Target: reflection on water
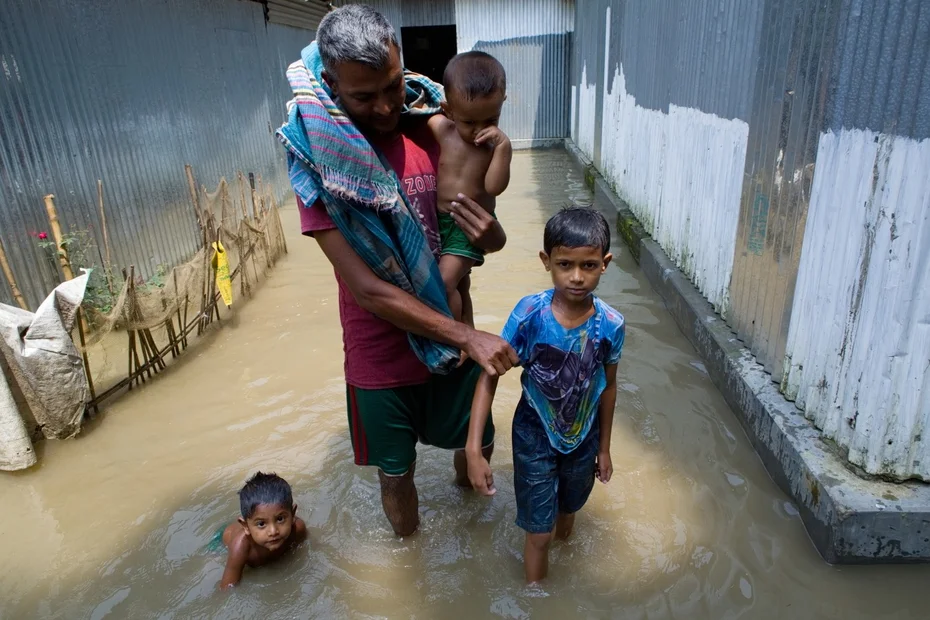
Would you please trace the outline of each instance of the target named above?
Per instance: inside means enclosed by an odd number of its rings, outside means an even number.
[[[5,569],[0,578],[0,618],[207,617],[474,617],[771,618],[926,618],[930,613],[922,588],[930,574],[925,567],[832,568],[824,564],[808,541],[793,505],[770,481],[734,417],[711,384],[705,370],[625,250],[616,242],[617,265],[603,279],[599,295],[623,312],[628,322],[612,451],[616,474],[608,486],[599,485],[579,518],[573,540],[553,548],[551,578],[543,589],[522,586],[522,534],[516,527],[510,456],[510,414],[520,392],[516,371],[502,380],[498,400],[497,495],[488,502],[453,486],[450,453],[421,448],[417,472],[422,518],[422,531],[408,540],[395,540],[382,516],[375,472],[353,466],[346,425],[336,287],[329,266],[313,242],[292,235],[289,254],[258,293],[206,346],[190,350],[178,367],[113,405],[75,441],[46,443],[37,469],[0,478],[0,529]],[[509,234],[508,247],[473,275],[477,320],[486,329],[498,331],[518,298],[550,285],[537,259],[545,219],[568,200],[591,200],[563,152],[518,153],[511,186],[498,212]],[[258,468],[277,472],[289,480],[312,541],[272,567],[246,573],[243,585],[231,593],[216,593],[225,557],[205,549],[215,530],[237,515],[236,489]],[[297,231],[296,211],[283,213],[288,231]]]

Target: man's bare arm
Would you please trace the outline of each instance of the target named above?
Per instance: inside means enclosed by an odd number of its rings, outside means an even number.
[[[432,309],[416,298],[397,287],[378,278],[351,247],[338,229],[314,232],[317,242],[361,307],[386,320],[401,329],[463,350],[491,376],[502,375],[519,361],[516,354],[507,342],[497,336],[474,329]]]

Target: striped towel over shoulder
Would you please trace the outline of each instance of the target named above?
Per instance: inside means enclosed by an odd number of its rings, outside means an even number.
[[[354,250],[379,278],[397,286],[437,311],[451,317],[438,265],[431,252],[419,218],[407,198],[396,175],[381,154],[376,151],[332,99],[332,93],[322,79],[322,61],[314,41],[303,50],[302,58],[288,68],[286,75],[295,97],[287,105],[287,122],[275,133],[286,149],[289,175],[294,191],[308,208],[320,199],[334,223]],[[437,113],[443,97],[442,87],[423,76],[407,71],[405,75],[407,99],[403,114],[428,115]],[[455,348],[409,333],[412,350],[433,373],[446,374],[456,366],[460,355]]]

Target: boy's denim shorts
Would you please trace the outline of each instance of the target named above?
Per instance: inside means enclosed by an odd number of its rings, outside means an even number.
[[[596,421],[588,435],[575,450],[568,454],[563,454],[552,447],[539,415],[522,397],[513,419],[512,436],[514,463],[514,485],[517,504],[517,514],[516,525],[529,533],[547,533],[552,531],[558,514],[573,514],[584,506],[594,486],[596,467],[596,458],[599,448],[599,428]]]

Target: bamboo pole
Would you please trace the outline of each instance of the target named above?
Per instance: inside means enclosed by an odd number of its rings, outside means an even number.
[[[250,254],[256,286],[259,280],[259,276],[255,265],[254,252],[254,241],[250,232],[247,229],[248,247],[248,253]],[[254,174],[250,172],[248,175],[248,179],[251,193],[252,211],[254,214],[255,208],[255,185]],[[247,201],[244,184],[240,184],[242,195],[244,212],[247,211]],[[254,225],[255,221],[254,216],[246,215],[246,220]],[[240,175],[240,180],[243,178]]]
[[[279,207],[273,193],[271,197],[272,208],[275,221],[279,231],[279,238],[283,246],[283,250],[286,255],[288,252],[286,238],[284,232],[283,224],[281,223],[280,216]]]
[[[241,221],[236,233],[236,237],[235,241],[238,255],[238,262],[241,263],[244,253],[242,239],[242,228]],[[247,278],[240,278],[240,294],[243,298],[247,297],[251,297],[251,286],[250,286]],[[231,202],[227,185],[224,189],[223,200],[224,212],[226,207],[227,202]],[[232,210],[235,211],[234,207]]]
[[[211,304],[211,323],[213,313],[215,313],[217,321],[221,320],[218,303],[217,302],[216,295],[218,295],[218,286],[216,280],[216,274],[212,272],[212,259],[210,263],[211,269],[211,292],[210,296]],[[218,245],[222,243],[221,238],[222,233],[221,228],[217,227],[215,230],[214,240]]]
[[[44,200],[50,226],[58,253],[59,261],[62,272],[66,281],[75,278],[69,262],[66,248],[63,245],[63,238],[56,208],[54,202],[54,194],[44,196]]]
[[[185,164],[185,172],[187,177],[190,195],[191,194],[192,206],[199,225],[204,228],[204,223],[199,203],[198,195],[196,189],[196,184],[191,165],[189,164]]]
[[[150,352],[150,356],[156,360],[155,372],[166,369],[166,362],[159,354],[157,344],[149,328],[145,328],[140,331],[142,332],[144,341],[148,343],[148,347]]]
[[[256,191],[255,176],[253,172],[248,173],[249,183],[251,190],[251,203],[252,207],[253,221],[257,220],[258,211],[257,213],[256,198]]]
[[[207,324],[206,310],[207,308],[207,296],[209,295],[210,265],[210,233],[208,233],[208,227],[205,221],[202,226],[202,246],[204,250],[203,268],[204,278],[201,291],[201,304],[199,318],[199,323],[197,331],[197,336],[201,335]],[[206,188],[202,186],[201,191],[206,192]]]
[[[175,268],[172,272],[174,282],[176,299],[178,305],[177,310],[177,316],[179,323],[179,329],[182,333],[184,330],[184,323],[182,323],[181,305],[177,275],[177,271]],[[187,345],[186,336],[182,336],[182,344],[185,349]],[[186,313],[186,305],[185,307],[185,315]]]
[[[267,212],[266,206],[265,197],[267,193],[265,187],[261,174],[257,175],[257,184],[258,194],[260,202],[260,209],[263,220]]]
[[[136,336],[141,348],[143,358],[148,369],[148,377],[152,379],[152,373],[153,369],[151,364],[152,358],[144,329],[140,329],[135,331]],[[130,289],[129,293],[132,297],[132,308],[130,316],[132,320],[138,320],[140,316],[138,309],[135,303],[135,295],[136,291],[135,280],[134,265],[130,266]],[[153,370],[157,373],[157,367]]]
[[[82,353],[82,359],[84,364],[85,374],[87,380],[92,402],[96,402],[96,395],[92,376],[89,365],[89,360],[86,351],[86,342],[83,324],[84,323],[81,309],[79,307],[78,312],[79,317],[78,324],[78,330]],[[95,404],[93,408],[96,414],[99,411]]]
[[[190,305],[190,298],[189,293],[185,295],[185,301],[183,317],[183,322],[184,326],[182,333],[182,341],[183,347],[186,351],[188,345],[187,336],[189,332],[186,326],[188,325],[187,318],[188,320],[188,309]]]
[[[239,190],[240,190],[240,197],[241,201],[240,204],[242,211],[243,219],[249,220],[249,213],[248,215],[246,196],[244,175],[240,170],[237,173]]]
[[[18,286],[8,260],[1,240],[0,242],[0,266],[6,279],[9,284],[13,297],[18,305],[24,310],[29,309],[23,296]]]
[[[63,238],[55,204],[53,194],[49,194],[44,197],[45,205],[51,230],[58,250],[58,254],[62,272],[67,282],[75,278],[71,267],[66,248],[63,244]],[[82,347],[81,353],[85,372],[92,398],[95,399],[93,381],[87,353],[84,348],[85,340],[85,332],[89,330],[83,313],[79,307],[77,313],[77,319],[79,336]]]
[[[168,339],[168,345],[173,359],[176,359],[178,355],[178,348],[175,339],[175,335],[172,317],[169,316],[164,325]]]
[[[134,368],[133,359],[133,352],[135,347],[134,336],[134,332],[129,329],[128,334],[129,343],[128,344],[128,368],[127,377],[129,380],[128,389],[131,390],[133,386]]]
[[[101,226],[105,249],[105,261],[104,270],[110,294],[114,295],[114,290],[111,267],[112,263],[108,229],[104,205],[103,184],[101,179],[97,179],[98,202],[98,206],[101,222]]]
[[[159,369],[164,370],[166,367],[164,360],[158,353],[158,348],[150,329],[146,327],[141,327],[138,332],[143,354],[147,362],[154,360],[155,364],[153,368],[156,374]],[[136,304],[133,302],[132,311],[132,318],[137,321],[143,321],[144,317]],[[131,292],[132,292],[134,301],[136,291],[135,282],[133,281]],[[148,376],[151,378],[151,371]]]
[[[136,374],[141,365],[138,350],[136,343],[136,332],[131,329],[127,330],[129,342],[128,349],[129,369],[128,373],[129,385],[129,390],[132,389],[133,382],[145,382],[144,376],[140,373]],[[132,275],[128,275],[125,268],[121,271],[125,280],[125,285],[127,292],[127,303],[134,303],[133,281],[134,279],[134,266],[132,266]]]

